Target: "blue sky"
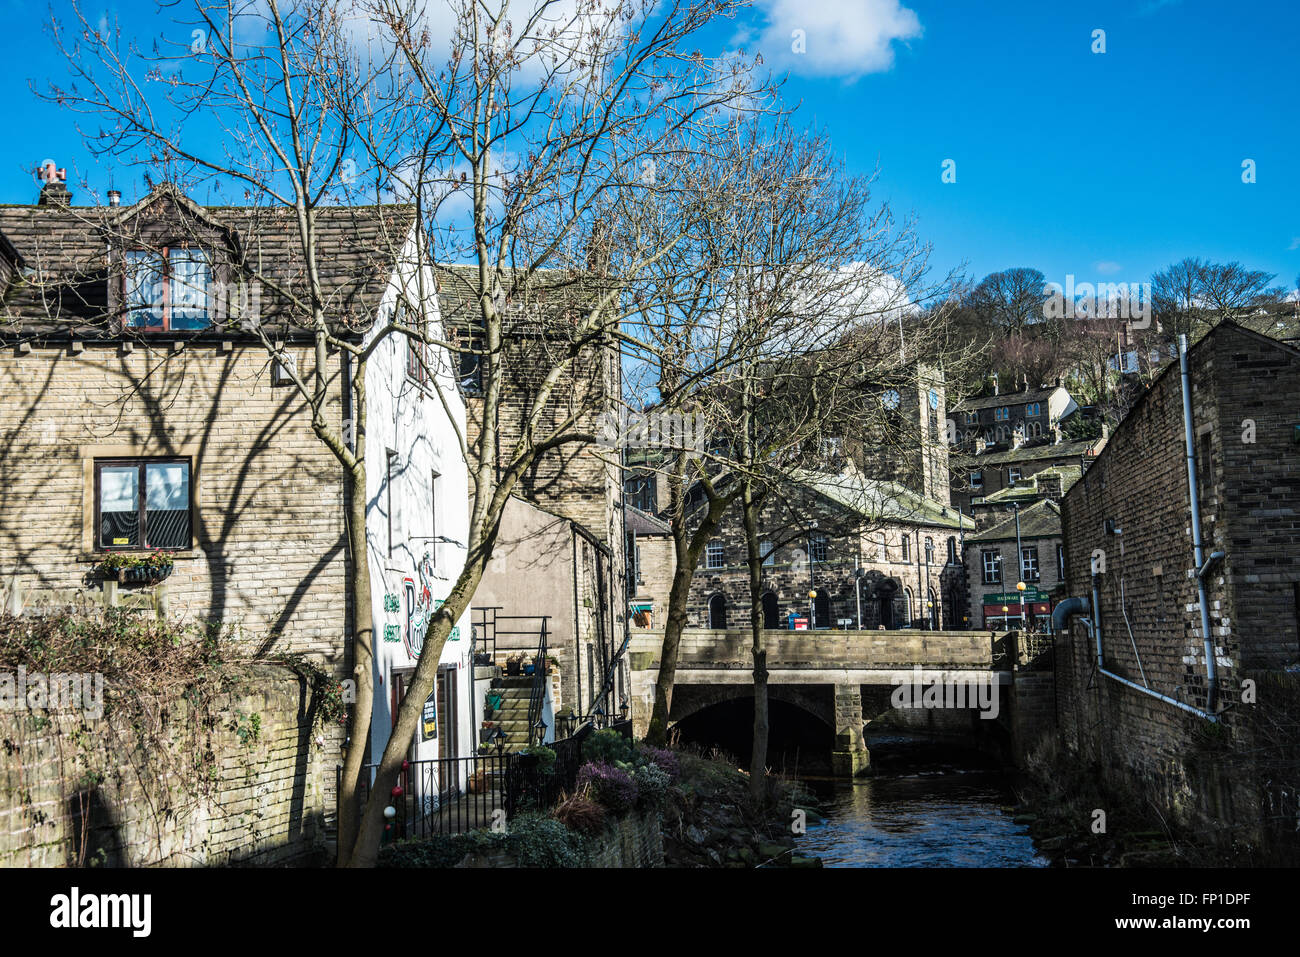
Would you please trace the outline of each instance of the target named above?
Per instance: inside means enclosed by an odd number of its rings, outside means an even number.
[[[1175,0],[1087,3],[890,0],[758,0],[752,12],[708,37],[719,49],[742,44],[790,75],[786,98],[801,103],[799,117],[824,125],[853,170],[882,166],[876,194],[902,214],[915,213],[921,234],[935,245],[931,264],[941,271],[965,262],[974,278],[1007,266],[1035,266],[1052,281],[1138,281],[1187,254],[1240,262],[1278,274],[1275,283],[1293,288],[1300,265],[1300,83],[1294,52],[1300,47],[1300,3]],[[76,132],[77,117],[33,97],[28,84],[65,76],[44,25],[49,15],[33,4],[3,0],[0,45],[7,68],[0,82],[11,133],[0,145],[0,202],[31,202],[37,193],[31,170],[46,156],[106,189],[110,171],[96,165]],[[105,6],[146,36],[162,31],[154,3]],[[1242,183],[1242,162],[1254,160],[1256,183]],[[941,182],[944,160],[955,162],[956,183]],[[1105,30],[1105,53],[1093,53],[1095,30]],[[803,30],[805,52],[792,52],[793,31]],[[119,177],[116,184],[131,198],[140,187]]]

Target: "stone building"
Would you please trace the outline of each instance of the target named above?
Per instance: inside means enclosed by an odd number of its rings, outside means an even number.
[[[974,530],[973,523],[942,502],[925,498],[897,483],[865,478],[852,465],[839,474],[798,472],[780,497],[766,502],[759,516],[764,560],[761,594],[765,628],[959,628],[965,607],[965,577],[960,561],[962,536]],[[714,629],[747,627],[750,587],[744,531],[737,506],[732,506],[693,575],[688,612],[691,626]]]
[[[1009,516],[1000,512],[996,521],[966,538],[965,561],[971,609],[969,627],[1000,631],[1027,628],[1037,631],[1049,631],[1051,626],[1052,594],[1064,580],[1064,555],[1059,508],[1052,499],[1040,499],[1023,508],[1009,508]],[[1023,606],[1017,584],[1024,582]],[[1016,566],[1017,540],[1020,548],[1020,564]]]
[[[317,372],[296,217],[288,210],[201,206],[167,183],[130,205],[77,206],[61,183],[48,183],[36,205],[0,207],[2,308],[0,435],[6,507],[0,521],[0,568],[11,613],[93,602],[224,624],[252,658],[301,651],[341,676],[351,669],[348,577],[354,560],[366,560],[371,574],[376,679],[375,742],[382,748],[402,681],[418,661],[429,616],[449,588],[449,573],[464,563],[466,472],[454,435],[463,410],[444,362],[431,352],[427,369],[411,365],[407,339],[388,336],[371,350],[365,373],[368,419],[363,437],[352,425],[357,409],[348,350],[328,351],[320,418],[355,451],[364,437],[369,485],[353,491],[333,453],[314,434],[311,409],[292,381]],[[418,321],[438,322],[431,271],[411,206],[317,208],[318,252],[331,329],[346,343],[369,347],[376,325],[399,308],[418,311]],[[413,744],[413,753],[427,757],[468,753],[477,721],[468,679],[468,641],[447,642],[438,683],[439,726]],[[171,567],[163,582],[120,585],[100,564],[157,550],[171,554]],[[350,555],[344,524],[355,495],[365,495],[366,556]]]
[[[675,548],[669,524],[629,504],[627,508],[628,604],[633,627],[645,629],[663,628],[667,615],[667,602],[676,566]]]
[[[1185,448],[1183,389],[1178,362],[1160,374],[1112,436],[1107,448],[1062,501],[1069,595],[1100,601],[1077,617],[1057,641],[1056,666],[1061,740],[1083,760],[1097,766],[1107,784],[1134,789],[1153,803],[1168,820],[1265,859],[1287,847],[1294,863],[1300,823],[1296,769],[1300,762],[1300,506],[1300,350],[1225,321],[1188,351],[1194,459],[1205,560],[1198,570],[1192,548],[1193,509]],[[1203,580],[1216,683],[1211,689],[1197,583]],[[1084,618],[1100,633],[1100,663],[1096,643]]]
[[[1009,489],[1045,470],[1074,470],[1081,474],[1106,445],[1105,426],[1097,439],[1058,442],[1053,438],[1017,444],[1019,438],[1013,438],[1011,447],[998,450],[982,447],[972,452],[953,452],[950,457],[951,502],[968,515],[978,511],[981,504],[989,501],[1001,491]]]
[[[593,674],[600,674],[594,688],[614,687],[627,676],[619,654],[628,634],[626,539],[620,453],[591,442],[570,442],[547,451],[521,477],[513,494],[541,511],[525,522],[523,509],[512,510],[524,525],[549,522],[555,516],[572,522],[578,536],[594,544],[596,568],[575,574],[592,589],[577,605],[541,594],[527,582],[526,545],[521,556],[504,555],[488,567],[474,605],[498,604],[497,615],[531,618],[549,612],[567,615],[567,621],[550,623],[558,637],[551,651],[559,662],[564,689],[584,689],[588,697],[565,701],[579,714],[588,714],[597,703],[589,699]],[[502,373],[503,392],[496,420],[494,459],[498,468],[508,460],[548,372],[563,362],[563,370],[538,418],[538,435],[571,418],[571,431],[601,435],[602,417],[617,404],[622,386],[618,352],[610,340],[574,345],[573,317],[590,306],[600,278],[545,272],[523,289],[510,289],[504,304],[503,345],[495,360]],[[444,323],[461,348],[458,373],[467,411],[466,441],[474,460],[482,431],[484,359],[472,351],[482,347],[477,267],[439,266],[438,293]],[[506,539],[519,543],[521,526],[502,527]],[[584,552],[576,544],[569,559]]]

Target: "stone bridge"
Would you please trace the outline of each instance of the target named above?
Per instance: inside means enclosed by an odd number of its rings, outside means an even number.
[[[791,703],[818,718],[836,732],[832,762],[837,774],[854,775],[867,767],[869,756],[863,735],[864,719],[888,709],[893,689],[914,682],[916,665],[924,670],[927,682],[934,677],[942,688],[974,689],[983,684],[986,696],[1012,680],[1006,642],[987,631],[806,631],[770,630],[765,632],[770,699]],[[686,630],[682,636],[669,720],[675,724],[714,704],[752,696],[753,668],[750,633],[742,630]],[[640,737],[648,730],[662,645],[662,632],[633,631],[630,648],[633,732]]]

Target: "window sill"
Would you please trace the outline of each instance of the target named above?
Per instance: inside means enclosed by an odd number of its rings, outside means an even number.
[[[81,552],[75,560],[79,562],[97,564],[110,555],[120,554],[129,555],[147,555],[153,553],[156,549],[127,549],[126,548],[91,552]],[[206,554],[198,549],[189,549],[169,552],[170,557],[175,561],[190,561],[206,558]]]

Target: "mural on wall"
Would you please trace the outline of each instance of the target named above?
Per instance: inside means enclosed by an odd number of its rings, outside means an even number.
[[[409,577],[404,578],[404,586],[407,598],[407,620],[405,632],[406,649],[411,658],[418,659],[422,651],[428,626],[434,611],[442,606],[444,600],[432,598],[431,581],[434,576],[434,567],[430,554],[426,551],[418,567],[420,582],[418,592],[414,580]],[[451,641],[459,640],[460,634],[459,626],[453,626],[449,636]]]

